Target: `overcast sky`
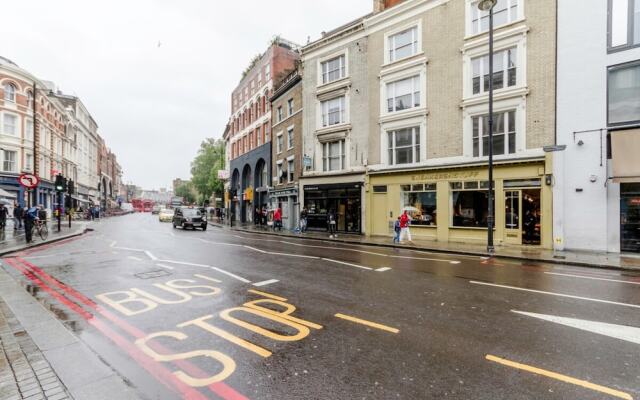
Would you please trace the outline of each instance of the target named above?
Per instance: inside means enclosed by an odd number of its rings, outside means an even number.
[[[124,180],[148,188],[169,187],[173,177],[190,178],[190,163],[204,137],[221,137],[229,115],[230,93],[239,81],[241,72],[253,56],[265,50],[271,38],[278,35],[301,44],[318,38],[322,30],[329,30],[371,11],[372,0],[239,0],[231,1],[209,0],[120,0],[98,1],[76,0],[24,0],[2,2],[0,30],[0,54],[42,79],[54,81],[63,92],[79,96],[99,125],[99,131],[116,155],[124,171]]]

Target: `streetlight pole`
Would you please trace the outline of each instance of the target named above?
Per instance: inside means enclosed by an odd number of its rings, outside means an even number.
[[[498,0],[481,0],[478,4],[478,8],[482,11],[489,11],[489,101],[489,106],[488,125],[489,133],[488,137],[489,141],[488,146],[488,209],[487,226],[488,230],[487,245],[487,252],[492,255],[495,251],[494,244],[494,227],[495,223],[494,196],[493,171],[493,107],[493,17],[493,8]]]

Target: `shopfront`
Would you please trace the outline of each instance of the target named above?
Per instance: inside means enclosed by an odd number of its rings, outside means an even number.
[[[370,229],[367,233],[371,235],[392,236],[394,222],[405,210],[411,218],[412,237],[447,242],[486,243],[489,197],[486,164],[433,170],[383,171],[371,173],[367,190],[368,202],[367,217]],[[497,163],[494,172],[495,240],[497,245],[523,245],[552,248],[551,192],[550,179],[546,173],[544,158],[514,163]]]
[[[302,186],[304,193],[304,198],[302,203],[307,212],[308,217],[307,229],[314,230],[324,231],[328,230],[327,217],[330,212],[334,212],[337,218],[337,231],[343,233],[348,233],[359,234],[363,232],[362,216],[363,210],[362,204],[363,190],[363,182],[344,182],[346,183],[320,184],[305,184]]]
[[[283,229],[292,230],[298,227],[300,208],[298,201],[298,190],[295,186],[290,188],[275,190],[269,193],[271,206],[270,208],[274,210],[278,207],[280,207],[282,214],[282,219]]]

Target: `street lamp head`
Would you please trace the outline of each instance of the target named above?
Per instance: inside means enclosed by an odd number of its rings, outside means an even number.
[[[495,5],[497,2],[497,0],[480,0],[478,4],[478,8],[483,11],[488,11],[492,9]]]

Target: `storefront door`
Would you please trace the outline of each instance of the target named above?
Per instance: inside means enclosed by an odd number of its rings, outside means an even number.
[[[620,216],[621,230],[621,250],[624,252],[640,252],[640,183],[623,183],[620,185],[621,195]]]
[[[541,245],[541,239],[540,211],[541,199],[541,190],[536,187],[531,189],[511,189],[505,190],[505,219],[504,242],[509,244]]]

